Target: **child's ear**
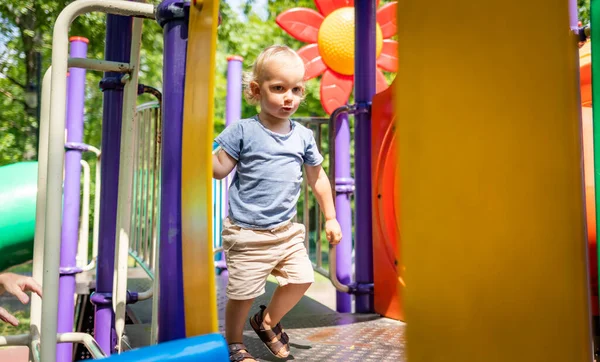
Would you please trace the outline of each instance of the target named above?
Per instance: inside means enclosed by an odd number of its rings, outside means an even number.
[[[250,83],[250,89],[254,97],[256,97],[260,96],[260,88],[259,84],[255,81],[254,81]]]

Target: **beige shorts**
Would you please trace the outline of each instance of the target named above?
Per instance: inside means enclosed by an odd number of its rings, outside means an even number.
[[[314,282],[314,275],[311,262],[309,258],[304,244],[305,238],[305,229],[304,225],[292,222],[272,230],[257,230],[242,228],[233,224],[228,218],[223,222],[222,240],[229,277],[226,293],[229,299],[240,300],[252,299],[264,293],[267,279],[270,273],[276,278],[280,286],[288,284],[301,284]]]

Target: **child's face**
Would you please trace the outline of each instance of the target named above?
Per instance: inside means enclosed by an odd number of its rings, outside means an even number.
[[[267,117],[272,121],[287,120],[298,109],[304,90],[304,78],[305,70],[304,65],[300,59],[290,56],[283,56],[278,58],[270,60],[266,65],[264,81],[260,84],[256,86],[255,92],[258,92],[261,108],[261,117]]]

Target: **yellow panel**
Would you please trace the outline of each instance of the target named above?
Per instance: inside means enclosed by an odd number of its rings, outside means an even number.
[[[202,10],[195,6],[191,6],[188,35],[186,78],[184,104],[182,171],[182,257],[184,286],[186,335],[189,337],[218,331],[215,282],[212,246],[212,194],[211,190],[212,178],[211,158],[213,127],[213,116],[214,78],[216,43],[216,35],[218,19],[218,0],[204,0]]]
[[[576,38],[569,32],[568,1],[524,0],[451,1],[443,0],[406,0],[398,2],[399,70],[397,77],[396,107],[399,142],[399,209],[405,282],[404,299],[406,309],[408,358],[412,362],[472,362],[592,361],[592,354],[585,242]]]

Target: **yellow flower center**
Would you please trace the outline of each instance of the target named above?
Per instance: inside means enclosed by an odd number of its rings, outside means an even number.
[[[344,75],[354,75],[355,30],[355,19],[353,7],[344,7],[336,10],[329,14],[324,20],[318,32],[318,42],[319,50],[323,60],[328,67],[337,72]],[[382,33],[379,24],[376,24],[376,58],[380,55],[382,47]]]

